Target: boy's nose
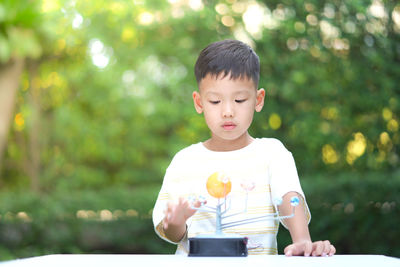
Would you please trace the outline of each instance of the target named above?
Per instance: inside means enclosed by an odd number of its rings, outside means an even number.
[[[232,106],[228,103],[224,105],[223,108],[223,117],[233,117],[234,114]]]

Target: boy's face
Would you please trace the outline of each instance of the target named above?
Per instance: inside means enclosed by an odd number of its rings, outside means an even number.
[[[211,140],[216,144],[227,145],[231,147],[237,147],[237,144],[242,143],[249,139],[248,130],[251,124],[253,117],[255,111],[260,112],[263,106],[265,93],[264,89],[257,90],[252,80],[248,78],[232,80],[229,75],[223,78],[209,75],[202,79],[199,85],[199,92],[193,92],[193,99],[196,110],[199,114],[204,113],[206,123],[211,131]]]

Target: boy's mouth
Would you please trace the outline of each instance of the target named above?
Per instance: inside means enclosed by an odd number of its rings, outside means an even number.
[[[222,127],[225,129],[223,130],[233,130],[236,126],[237,125],[232,122],[227,122],[225,123],[224,123]]]

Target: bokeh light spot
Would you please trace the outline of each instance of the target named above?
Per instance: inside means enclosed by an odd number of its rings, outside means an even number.
[[[19,130],[19,131],[23,129],[25,124],[25,121],[23,116],[22,113],[17,113],[15,116],[14,120],[17,130]]]
[[[322,158],[324,163],[327,164],[332,164],[336,163],[339,159],[339,156],[337,152],[332,145],[328,144],[327,144],[322,147]]]
[[[351,165],[353,164],[355,160],[363,155],[366,149],[367,143],[367,141],[365,137],[361,132],[358,132],[353,135],[354,139],[348,142],[347,146],[347,150],[346,161]]]
[[[394,119],[392,119],[388,121],[387,126],[388,131],[395,132],[397,132],[399,129],[399,123]]]
[[[269,118],[269,124],[272,129],[276,130],[280,128],[282,123],[281,118],[278,114],[274,113],[272,113]]]

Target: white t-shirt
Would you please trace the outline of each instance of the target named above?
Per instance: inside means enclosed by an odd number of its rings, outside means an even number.
[[[153,221],[156,233],[164,240],[173,243],[164,236],[162,225],[162,221],[164,217],[164,211],[169,201],[178,201],[179,197],[205,197],[207,201],[207,206],[216,206],[218,200],[207,193],[206,184],[208,177],[215,172],[220,172],[229,177],[233,187],[227,197],[229,210],[226,215],[238,213],[245,209],[246,191],[240,186],[244,182],[255,182],[255,188],[248,193],[247,212],[227,218],[222,223],[241,220],[247,218],[254,218],[264,215],[276,213],[273,201],[274,199],[281,198],[287,193],[292,191],[297,192],[302,196],[306,214],[310,221],[310,215],[299,180],[294,160],[291,153],[287,150],[279,140],[271,138],[254,139],[252,143],[242,149],[225,152],[219,152],[208,150],[201,142],[185,148],[176,154],[166,171],[165,177],[153,211]],[[248,238],[248,254],[277,254],[277,245],[276,236],[278,232],[279,222],[275,220],[266,220],[225,229],[222,232],[229,234],[238,234]],[[215,234],[215,213],[198,211],[187,222],[187,235],[178,243],[177,254],[188,254],[188,238],[204,234]]]

